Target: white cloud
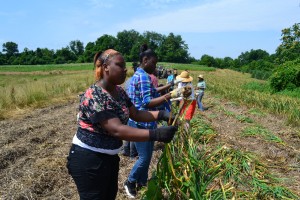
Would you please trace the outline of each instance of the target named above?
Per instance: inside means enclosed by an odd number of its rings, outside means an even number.
[[[191,8],[185,8],[178,10],[172,10],[167,13],[163,13],[159,16],[140,18],[120,25],[120,29],[134,29],[138,31],[143,31],[148,30],[160,32],[211,32],[234,31],[247,31],[270,30],[280,30],[293,24],[300,21],[300,11],[297,0],[272,0],[220,0],[195,6]]]

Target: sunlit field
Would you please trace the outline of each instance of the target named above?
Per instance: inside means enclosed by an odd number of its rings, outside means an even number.
[[[4,66],[0,67],[0,118],[4,118],[8,110],[21,109],[30,106],[34,107],[47,105],[54,100],[66,100],[71,96],[83,91],[94,81],[93,69],[93,65],[91,64],[77,64],[26,66]],[[246,105],[250,107],[254,106],[277,114],[281,114],[287,117],[287,122],[297,124],[300,120],[300,101],[297,97],[279,94],[273,94],[269,92],[252,89],[244,86],[251,84],[264,82],[250,78],[250,74],[244,74],[230,70],[222,70],[204,66],[185,64],[163,63],[157,63],[167,68],[176,68],[179,75],[182,70],[188,69],[194,78],[194,84],[196,84],[198,73],[204,74],[208,85],[208,91],[219,95],[223,97]],[[127,76],[131,76],[133,72],[130,61],[127,64],[128,71]]]
[[[74,64],[52,65],[44,65],[30,66],[26,65],[10,66],[1,66],[0,69],[0,118],[5,118],[12,115],[14,110],[19,112],[26,108],[33,107],[40,107],[51,104],[58,101],[64,101],[79,93],[84,91],[87,87],[93,83],[94,79],[93,68],[93,63],[87,64]],[[126,63],[128,70],[127,77],[132,76],[133,72],[131,63]],[[203,67],[204,71],[207,68]],[[181,70],[181,67],[177,68]]]
[[[197,65],[166,63],[157,63],[167,68],[176,68],[179,75],[183,70],[189,70],[194,79],[192,84],[196,85],[198,75],[203,73],[207,86],[203,102],[208,109],[204,112],[196,111],[188,132],[183,129],[184,120],[179,116],[178,130],[172,142],[166,145],[158,143],[150,166],[153,177],[149,180],[148,187],[141,191],[137,199],[211,199],[215,200],[224,199],[299,199],[300,178],[299,173],[299,140],[300,102],[298,92],[274,94],[268,88],[268,82],[251,78],[249,74]],[[39,66],[4,66],[0,71],[0,116],[3,129],[0,136],[0,141],[3,146],[0,150],[0,174],[2,178],[0,182],[0,196],[6,199],[78,199],[76,187],[66,170],[66,156],[76,128],[76,115],[78,103],[78,95],[86,90],[94,81],[93,64],[84,64],[53,65]],[[134,163],[126,157],[120,155],[119,189],[117,200],[126,199],[123,183]],[[128,71],[127,78],[133,75],[132,63],[128,62],[127,67]],[[28,111],[32,112],[28,117],[12,119],[25,113]],[[173,103],[172,114],[178,113],[178,108]],[[159,83],[166,83],[166,79],[159,79]]]

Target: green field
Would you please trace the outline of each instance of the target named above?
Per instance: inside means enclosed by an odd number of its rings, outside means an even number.
[[[4,118],[8,110],[21,109],[27,107],[37,107],[49,104],[54,99],[54,101],[67,99],[76,94],[83,91],[93,83],[93,67],[91,62],[86,64],[41,65],[35,66],[0,66],[0,118]],[[196,84],[198,73],[204,74],[206,80],[208,84],[208,91],[220,95],[224,98],[231,100],[250,106],[255,106],[273,113],[284,115],[289,123],[294,123],[298,124],[300,120],[300,108],[299,91],[289,92],[282,92],[278,94],[273,94],[270,90],[266,81],[258,80],[251,78],[249,74],[236,72],[231,70],[223,70],[199,65],[191,64],[157,63],[167,68],[177,68],[178,74],[183,70],[188,69],[194,78],[194,84]],[[131,66],[131,61],[127,63],[128,71],[128,76],[132,76],[133,72]]]
[[[212,107],[203,113],[197,111],[191,122],[190,132],[185,132],[182,121],[178,126],[178,132],[172,142],[164,146],[151,180],[142,193],[141,199],[251,199],[299,199],[297,191],[299,184],[299,179],[292,180],[290,173],[298,172],[299,152],[296,148],[300,137],[300,132],[295,131],[300,124],[300,100],[297,91],[290,93],[271,93],[267,82],[251,78],[250,74],[238,72],[226,69],[218,69],[197,65],[166,63],[158,63],[168,68],[176,68],[179,75],[182,70],[188,69],[194,79],[192,84],[196,85],[198,74],[203,74],[207,84],[207,93],[204,99],[204,105]],[[71,99],[73,112],[61,116],[70,117],[74,121],[65,123],[71,124],[75,121],[74,99],[94,82],[94,74],[92,70],[92,64],[70,64],[68,65],[21,66],[5,66],[0,73],[0,119],[11,118],[18,114],[33,109],[61,103],[68,105]],[[65,135],[72,136],[59,131],[46,131],[45,141],[37,146],[38,151],[53,152],[52,145],[45,151],[48,144],[55,145],[60,141],[66,146]],[[59,174],[52,174],[51,178],[56,175],[63,185],[58,185],[59,188],[66,188],[67,193],[75,193],[75,185],[72,191],[66,183],[66,178],[62,182],[61,177],[68,174],[60,169],[65,169],[65,157],[60,157],[63,161],[55,160],[51,163],[61,167],[49,167],[50,170],[59,169]],[[275,124],[263,121],[263,119],[272,116],[279,116],[285,124],[276,129],[272,129]],[[34,133],[30,139],[24,139],[26,146],[30,147],[32,141],[37,141],[38,133]],[[5,133],[2,138],[8,138],[7,143],[3,151],[9,146],[16,150],[9,141],[14,141]],[[48,184],[47,180],[31,180],[37,185]],[[128,77],[133,74],[131,63],[127,63],[128,71]],[[178,107],[173,106],[173,113],[178,113]],[[40,152],[35,154],[29,154],[30,158],[36,155],[44,155]],[[30,174],[34,173],[33,163],[30,167]],[[10,189],[17,197],[20,192]],[[55,133],[55,137],[48,137],[48,133]],[[274,168],[281,172],[280,176],[274,172]],[[35,191],[28,189],[30,193],[38,196]],[[48,138],[55,139],[55,142],[49,143]],[[71,194],[60,193],[67,198]],[[160,83],[165,83],[166,79],[160,79]],[[7,184],[11,189],[15,184]],[[50,165],[47,159],[45,166]],[[54,120],[62,120],[58,116]],[[184,120],[179,116],[179,121]],[[38,123],[38,119],[32,123]],[[20,137],[16,132],[16,138]],[[59,193],[53,192],[54,196]],[[27,180],[27,176],[22,177]],[[124,199],[122,195],[119,199]],[[7,158],[2,156],[3,160]]]

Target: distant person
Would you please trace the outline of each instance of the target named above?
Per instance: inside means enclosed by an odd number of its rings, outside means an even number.
[[[89,87],[84,94],[80,102],[79,111],[78,128],[76,133],[73,138],[72,145],[67,158],[67,168],[75,183],[81,200],[99,199],[112,200],[116,198],[118,187],[119,158],[118,154],[122,147],[122,140],[145,142],[152,141],[170,142],[178,128],[174,126],[147,129],[138,127],[134,128],[126,125],[129,118],[141,122],[148,123],[160,120],[168,121],[170,113],[166,111],[153,111],[139,110],[131,103],[130,99],[124,90],[120,85],[125,82],[127,70],[126,64],[122,55],[118,52],[112,49],[108,49],[102,53],[97,53],[94,57],[95,74],[96,82]],[[161,97],[163,102],[164,97]]]
[[[176,79],[181,80],[182,82],[178,84],[178,88],[189,86],[191,88],[192,92],[188,99],[184,101],[183,102],[183,98],[180,98],[180,104],[184,104],[182,109],[181,114],[184,114],[185,124],[185,130],[188,131],[190,126],[190,121],[193,117],[196,107],[196,102],[194,88],[192,83],[193,79],[193,77],[189,75],[189,72],[185,70],[181,74],[176,77]]]
[[[173,69],[173,74],[175,78],[176,78],[178,74],[177,73],[177,69]]]
[[[175,78],[171,70],[172,69],[167,69],[167,76],[168,74],[167,80],[167,84],[169,84],[173,82],[174,82]],[[175,88],[171,87],[170,86],[170,90],[173,90]]]
[[[206,88],[206,84],[204,80],[204,77],[201,73],[198,77],[198,81],[196,89],[197,99],[198,108],[200,111],[204,111],[205,110],[202,103],[202,99],[204,95],[204,91]]]
[[[157,70],[156,68],[152,74],[149,74],[149,75],[151,79],[151,81],[154,87],[157,88],[158,86],[158,80],[157,76],[158,72],[157,74]]]

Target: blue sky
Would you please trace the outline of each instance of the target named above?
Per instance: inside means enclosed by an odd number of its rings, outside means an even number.
[[[68,45],[71,40],[79,40],[86,44],[94,41],[104,34],[116,36],[117,32],[133,29],[141,33],[145,31],[153,31],[166,35],[172,32],[176,35],[180,35],[188,46],[190,55],[198,59],[204,54],[222,58],[227,56],[235,58],[243,52],[253,49],[263,49],[272,54],[280,44],[281,30],[300,22],[300,0],[17,0],[0,0],[0,50],[2,50],[2,44],[11,41],[17,43],[21,53],[25,47],[35,51],[37,47],[57,50]]]

